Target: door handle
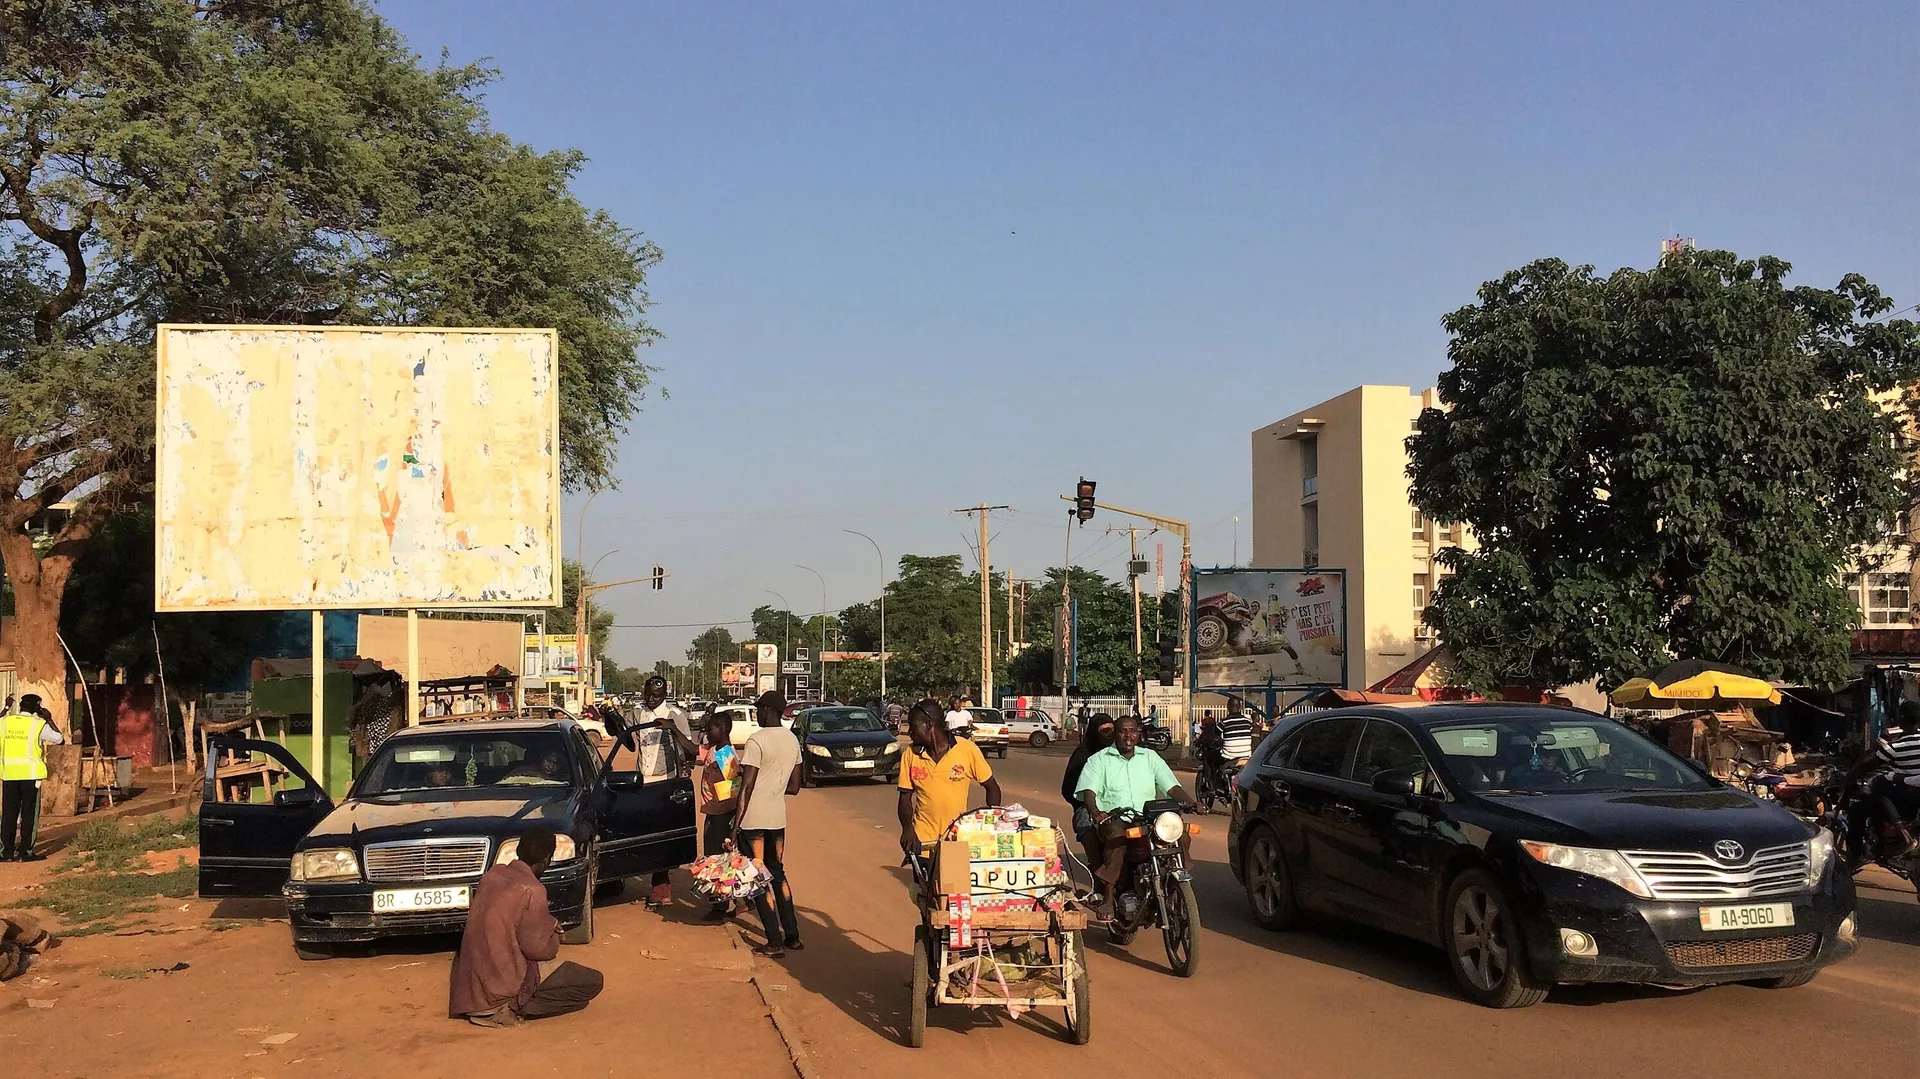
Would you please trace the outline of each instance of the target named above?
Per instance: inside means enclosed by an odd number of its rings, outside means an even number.
[[[1350,819],[1356,819],[1362,815],[1355,806],[1345,803],[1334,803],[1328,807],[1331,812],[1344,816]]]
[[[227,819],[202,817],[200,821],[201,825],[207,827],[229,827],[233,825],[234,821]]]
[[[669,800],[675,804],[680,805],[684,805],[690,803],[693,798],[692,792],[685,790],[678,790],[669,795]]]

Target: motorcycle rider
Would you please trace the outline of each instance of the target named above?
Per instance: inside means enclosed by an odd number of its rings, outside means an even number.
[[[1180,785],[1160,755],[1140,745],[1141,723],[1138,716],[1125,716],[1116,723],[1114,744],[1090,755],[1076,785],[1081,802],[1096,826],[1101,859],[1094,875],[1106,890],[1096,910],[1102,917],[1111,917],[1115,893],[1130,883],[1123,880],[1128,841],[1122,809],[1138,814],[1150,800],[1168,796],[1185,809],[1195,809],[1194,799]],[[1184,856],[1190,848],[1189,837],[1183,832],[1179,841]]]
[[[1087,760],[1094,754],[1112,745],[1114,740],[1114,719],[1104,712],[1093,716],[1084,727],[1081,743],[1070,757],[1064,772],[1061,787],[1061,796],[1072,808],[1072,828],[1085,853],[1089,870],[1100,863],[1097,828],[1090,813],[1078,797],[1079,782]]]
[[[1202,721],[1202,729],[1197,745],[1204,767],[1211,769],[1220,778],[1219,787],[1224,788],[1230,762],[1248,759],[1252,752],[1254,725],[1252,720],[1244,714],[1244,702],[1238,697],[1229,698],[1227,717],[1216,721],[1210,714]]]
[[[1847,836],[1855,867],[1865,858],[1867,830],[1876,818],[1892,824],[1900,837],[1900,849],[1886,854],[1890,858],[1900,858],[1917,845],[1907,823],[1920,808],[1920,701],[1902,701],[1898,711],[1899,725],[1889,727],[1870,754],[1843,779],[1841,789],[1850,790],[1855,782],[1868,773],[1878,771],[1868,783],[1866,804],[1850,816]]]

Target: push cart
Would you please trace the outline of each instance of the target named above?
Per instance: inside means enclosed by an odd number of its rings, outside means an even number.
[[[936,891],[937,877],[932,860],[916,856],[911,859],[918,888],[920,923],[915,932],[909,1045],[916,1048],[923,1046],[928,1010],[935,1006],[1006,1007],[1015,1016],[1037,1008],[1063,1008],[1065,1026],[1074,1044],[1085,1045],[1090,1039],[1090,989],[1083,937],[1088,921],[1087,911],[1070,902],[1064,908],[1052,909],[1040,898],[1025,910],[970,910],[972,896],[950,897]]]

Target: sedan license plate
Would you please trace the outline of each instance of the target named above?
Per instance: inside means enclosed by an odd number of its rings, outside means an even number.
[[[852,770],[871,770],[874,766],[875,762],[868,760],[853,760],[843,762],[843,766],[847,769]]]
[[[1790,903],[1702,907],[1699,912],[1701,930],[1718,931],[1787,927],[1794,925],[1794,910]]]
[[[372,899],[375,914],[400,912],[467,909],[470,902],[470,886],[376,890]]]

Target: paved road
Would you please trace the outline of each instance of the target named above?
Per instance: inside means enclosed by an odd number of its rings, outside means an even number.
[[[1196,844],[1196,884],[1205,924],[1197,975],[1184,981],[1168,974],[1158,936],[1144,934],[1122,951],[1089,934],[1095,1013],[1093,1044],[1079,1049],[1063,1041],[1055,1009],[1014,1022],[1003,1013],[935,1008],[923,1050],[904,1048],[913,912],[899,868],[894,792],[874,784],[808,790],[792,804],[789,858],[808,948],[785,959],[784,1005],[817,1072],[823,1076],[930,1074],[1091,1074],[1158,1077],[1203,1072],[1215,1076],[1536,1076],[1565,1071],[1584,1076],[1755,1076],[1787,1067],[1849,1077],[1909,1075],[1920,1052],[1920,913],[1910,889],[1862,888],[1862,952],[1800,990],[1770,991],[1742,986],[1680,992],[1634,987],[1562,988],[1532,1010],[1499,1013],[1462,1002],[1438,951],[1362,929],[1335,927],[1275,935],[1253,925],[1225,861],[1223,816],[1210,819]],[[1007,762],[994,761],[1008,797],[1056,818],[1062,756],[1016,748]]]

